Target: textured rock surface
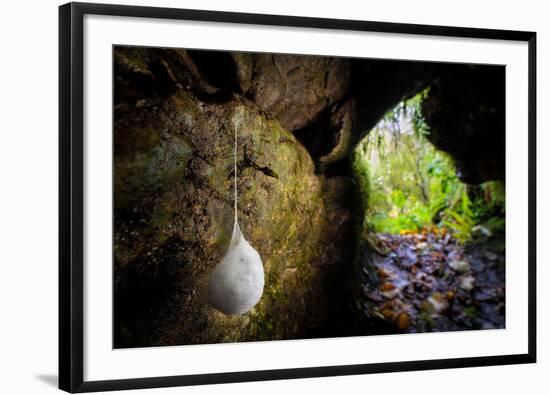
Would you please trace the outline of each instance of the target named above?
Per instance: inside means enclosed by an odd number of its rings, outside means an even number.
[[[297,136],[316,160],[321,170],[348,157],[355,147],[369,132],[385,114],[389,110],[403,100],[409,98],[428,86],[433,79],[433,70],[430,64],[416,62],[401,62],[365,59],[352,59],[350,67],[350,79],[349,90],[345,97],[311,125],[297,132]]]
[[[346,158],[389,109],[426,88],[431,88],[428,98],[423,105],[423,113],[432,133],[428,137],[437,148],[451,154],[455,160],[459,176],[463,181],[474,184],[492,180],[504,180],[505,154],[505,138],[504,67],[421,63],[355,59],[351,62],[349,91],[343,98],[310,124],[296,133],[300,141],[306,146],[321,170]]]
[[[236,96],[225,100],[203,101],[186,89],[176,87],[161,95],[153,90],[149,96],[140,92],[132,103],[123,89],[117,90],[115,118],[115,232],[114,236],[116,342],[116,346],[162,345],[293,338],[303,336],[307,329],[319,324],[326,314],[326,274],[338,266],[334,259],[341,259],[342,240],[338,235],[341,230],[330,225],[336,216],[349,220],[349,213],[331,208],[323,191],[323,179],[314,174],[314,165],[306,150],[277,121],[268,119],[254,104]],[[245,316],[225,316],[206,304],[206,289],[208,277],[222,256],[230,240],[233,223],[233,138],[235,125],[239,125],[239,217],[243,234],[261,255],[265,270],[265,289],[261,302]],[[132,74],[127,74],[128,81],[119,81],[120,86],[131,86]],[[147,75],[147,65],[139,65],[138,75]]]
[[[285,129],[292,131],[310,125],[325,109],[341,99],[348,90],[350,69],[349,61],[341,58],[268,54],[237,53],[233,55],[237,68],[238,81],[243,93],[257,104],[265,111],[273,115]]]
[[[500,66],[484,67],[464,65],[457,66],[449,65],[439,71],[438,77],[431,86],[430,93],[423,105],[422,111],[430,127],[431,132],[428,138],[439,149],[450,153],[455,160],[459,176],[463,181],[473,184],[491,180],[505,180],[505,68]]]

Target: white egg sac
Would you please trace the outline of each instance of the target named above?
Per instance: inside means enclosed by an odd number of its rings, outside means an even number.
[[[225,314],[232,315],[241,315],[247,312],[257,304],[263,294],[264,282],[264,270],[260,255],[243,236],[236,221],[229,247],[221,261],[210,276],[208,287],[208,300],[213,307]]]

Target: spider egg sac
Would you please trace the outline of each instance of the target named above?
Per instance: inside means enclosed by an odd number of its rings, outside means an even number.
[[[213,307],[227,315],[243,315],[256,305],[263,294],[264,282],[264,270],[260,255],[243,236],[236,219],[230,244],[222,259],[211,275],[208,284],[208,300]]]

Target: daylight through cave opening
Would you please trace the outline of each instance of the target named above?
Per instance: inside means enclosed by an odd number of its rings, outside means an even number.
[[[464,183],[458,177],[453,158],[446,153],[435,148],[428,139],[430,128],[422,114],[422,102],[429,94],[428,88],[409,99],[398,103],[394,108],[390,109],[371,131],[357,146],[353,154],[353,168],[366,202],[366,226],[375,232],[388,233],[411,233],[437,228],[444,232],[448,231],[461,242],[469,241],[475,232],[490,233],[500,230],[503,226],[504,206],[504,184],[499,181],[489,181],[476,186]]]
[[[498,328],[504,325],[503,304],[484,305],[478,300],[487,288],[495,290],[494,294],[503,297],[505,202],[503,182],[495,181],[474,185],[465,184],[458,178],[453,157],[436,149],[428,139],[430,128],[422,114],[422,101],[430,95],[428,89],[407,100],[402,101],[387,113],[357,146],[352,155],[354,175],[360,187],[365,209],[361,235],[363,247],[373,252],[369,254],[361,254],[358,262],[364,283],[364,299],[361,310],[369,318],[376,317],[380,320],[377,330],[383,333],[452,330],[468,327],[483,328]]]

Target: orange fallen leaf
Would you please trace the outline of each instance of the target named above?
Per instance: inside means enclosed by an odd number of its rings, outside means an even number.
[[[410,319],[409,314],[405,312],[400,312],[395,319],[395,324],[397,328],[399,331],[403,331],[409,328],[410,324]]]
[[[377,270],[377,274],[379,278],[385,279],[391,276],[391,274],[386,270],[382,268],[381,268]]]
[[[387,321],[388,320],[392,320],[394,316],[394,314],[393,310],[386,308],[381,311],[381,313]]]

